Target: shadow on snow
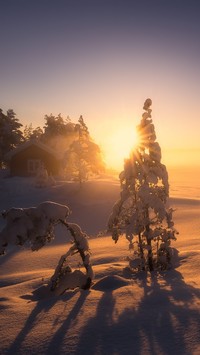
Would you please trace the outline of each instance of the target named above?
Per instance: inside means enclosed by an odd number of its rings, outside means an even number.
[[[124,311],[116,317],[115,302],[114,294],[110,292],[103,293],[98,305],[95,317],[90,319],[85,327],[82,331],[77,347],[76,354],[82,355],[87,353],[91,355],[100,354],[121,354],[125,355],[134,354],[170,354],[174,353],[182,355],[191,354],[191,345],[195,338],[195,343],[200,342],[200,335],[198,330],[200,329],[200,313],[197,308],[193,308],[193,303],[200,299],[200,290],[193,287],[185,283],[181,274],[174,270],[162,275],[162,286],[158,281],[160,275],[152,273],[150,280],[143,274],[142,278],[136,281],[144,289],[144,294],[136,310],[131,304],[128,304]],[[115,312],[115,320],[112,319]],[[126,300],[130,300],[130,295]]]
[[[52,332],[46,338],[46,343],[40,344],[39,353],[42,345],[42,354],[55,354],[67,353],[79,355],[114,354],[122,355],[139,354],[170,354],[174,353],[182,355],[191,354],[192,342],[196,344],[200,342],[200,312],[195,304],[199,302],[200,296],[200,290],[192,286],[185,283],[180,272],[173,270],[161,274],[153,273],[149,276],[142,274],[134,280],[143,290],[143,296],[136,307],[130,302],[131,298],[128,293],[130,289],[124,289],[124,300],[126,303],[125,292],[127,292],[127,302],[124,311],[117,313],[116,302],[116,296],[112,290],[103,292],[96,309],[96,313],[79,327],[78,333],[74,334],[73,329],[73,325],[77,320],[86,299],[91,291],[77,291],[67,293],[59,298],[57,297],[49,298],[47,303],[45,299],[37,301],[36,306],[27,319],[23,328],[19,333],[7,352],[8,354],[19,353],[23,350],[23,343],[26,338],[38,323],[38,316],[44,312],[49,312],[56,302],[61,301],[66,302],[64,312],[67,316],[63,321],[63,313],[58,322],[59,325],[54,332],[53,328],[55,321],[52,316]],[[67,311],[67,301],[75,295],[78,296],[71,310]],[[85,307],[89,307],[89,303]],[[42,316],[40,320],[42,323]]]

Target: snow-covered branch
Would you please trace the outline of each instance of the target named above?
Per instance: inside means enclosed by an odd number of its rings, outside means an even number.
[[[29,244],[32,250],[38,250],[54,238],[54,227],[59,223],[63,223],[73,238],[73,245],[69,248],[68,252],[61,257],[59,262],[51,279],[51,290],[57,294],[61,294],[67,289],[73,289],[77,287],[84,289],[90,288],[94,275],[90,259],[90,253],[88,239],[87,235],[81,230],[80,226],[74,223],[67,223],[66,220],[70,213],[69,209],[66,205],[62,205],[51,201],[47,201],[40,204],[36,207],[24,208],[12,208],[1,213],[6,221],[6,225],[0,233],[0,254],[5,254],[6,248],[10,245],[17,245],[21,246],[25,244]],[[74,270],[73,273],[70,266],[66,264],[67,258],[77,253],[79,253],[83,264],[86,270],[86,274],[79,270]]]
[[[67,223],[62,220],[59,221],[64,224],[67,229],[71,234],[73,238],[73,244],[68,251],[68,252],[61,257],[53,275],[51,278],[51,291],[55,291],[57,294],[61,294],[67,289],[72,289],[78,287],[85,289],[89,289],[91,285],[94,275],[92,267],[90,260],[90,253],[87,234],[85,234],[77,224],[73,223]],[[69,256],[72,256],[77,253],[79,253],[86,271],[86,274],[79,270],[72,271],[71,267],[66,263]]]
[[[70,209],[66,205],[62,205],[51,201],[45,201],[36,207],[24,208],[11,208],[8,210],[2,211],[1,215],[5,219],[6,225],[0,233],[0,254],[4,254],[6,252],[6,248],[10,245],[17,245],[21,246],[28,242],[32,250],[38,250],[47,243],[51,242],[51,240],[55,238],[54,231],[54,226],[61,220],[65,221],[70,213]]]

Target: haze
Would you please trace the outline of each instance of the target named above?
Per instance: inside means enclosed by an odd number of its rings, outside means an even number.
[[[74,121],[82,114],[95,141],[101,145],[107,164],[120,170],[123,165],[123,159],[128,153],[130,148],[134,143],[134,130],[140,119],[144,100],[149,96],[153,101],[153,118],[159,143],[162,149],[164,163],[169,166],[199,165],[200,142],[199,138],[200,124],[198,113],[200,69],[199,65],[200,45],[199,39],[200,31],[199,13],[200,5],[198,0],[187,1],[181,0],[126,1],[118,0],[72,0],[44,0],[40,1],[8,0],[0,0],[0,27],[1,61],[0,69],[1,85],[1,107],[4,111],[12,107],[23,124],[32,123],[34,127],[44,126],[44,114],[61,114],[66,118],[68,114]]]

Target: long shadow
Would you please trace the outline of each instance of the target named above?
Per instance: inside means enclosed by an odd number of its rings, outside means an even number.
[[[90,291],[82,290],[83,291],[79,291],[80,295],[77,301],[67,317],[63,322],[59,329],[56,332],[53,337],[52,337],[47,349],[46,349],[44,353],[50,355],[60,354],[64,354],[65,353],[63,349],[64,346],[63,341],[66,336],[67,338],[67,334],[73,322],[76,318],[80,311]]]
[[[103,294],[98,304],[95,316],[89,320],[86,326],[83,330],[80,337],[75,354],[78,355],[84,355],[88,354],[92,355],[101,354],[114,354],[116,349],[116,340],[113,335],[115,335],[113,331],[113,315],[115,304],[115,300],[112,291],[108,291]]]
[[[200,298],[200,290],[186,284],[181,274],[177,271],[173,270],[162,275],[152,274],[150,287],[146,282],[145,278],[142,283],[144,288],[144,296],[141,301],[138,310],[134,316],[134,325],[133,332],[136,332],[143,341],[141,343],[146,344],[146,353],[153,354],[170,354],[174,353],[182,355],[191,354],[191,345],[196,335],[196,342],[200,341],[200,337],[198,331],[200,328],[200,313],[197,308],[193,308],[193,302]],[[130,320],[128,309],[122,314],[118,322],[125,328],[130,326]],[[133,349],[137,340],[137,339],[130,345]],[[193,332],[196,328],[196,334]],[[190,327],[192,323],[192,329]]]
[[[77,334],[76,339],[70,339],[70,331],[74,324],[77,320],[86,299],[90,291],[81,291],[79,296],[73,307],[65,320],[60,321],[61,325],[51,338],[48,344],[42,344],[43,349],[41,353],[50,355],[65,353],[65,345],[70,354],[83,355],[94,355],[98,354],[103,355],[127,355],[131,354],[138,355],[158,355],[162,354],[191,355],[193,352],[192,344],[200,344],[200,312],[197,308],[197,303],[200,299],[200,290],[192,286],[185,283],[180,272],[173,270],[161,274],[152,273],[151,277],[145,274],[140,274],[134,281],[144,290],[143,295],[136,308],[132,302],[126,288],[123,296],[124,302],[128,301],[123,312],[115,306],[115,294],[111,291],[104,292],[97,306],[95,315],[90,318],[82,329],[80,334]],[[39,316],[42,319],[43,312],[48,312],[58,300],[57,296],[46,299],[39,300],[21,330],[8,350],[7,355],[20,354],[25,339],[38,323]],[[62,296],[61,300],[65,302],[78,293],[70,293]],[[32,301],[37,301],[37,295],[33,295]],[[71,352],[70,349],[70,340],[73,342]]]
[[[54,296],[51,297],[45,298],[41,300],[38,300],[36,305],[35,307],[30,314],[25,323],[23,327],[7,351],[6,354],[10,355],[17,354],[22,354],[21,350],[22,344],[23,342],[34,327],[38,322],[38,318],[40,314],[42,318],[42,312],[48,312],[55,304],[58,300],[58,297]],[[65,295],[64,294],[63,300],[66,301],[70,298],[74,296],[75,293],[70,293]],[[21,297],[26,299],[30,299],[30,301],[36,301],[37,299],[37,293],[31,297],[27,298],[28,297]]]
[[[162,274],[152,273],[150,280],[144,274],[140,279],[134,280],[144,289],[144,293],[136,309],[132,304],[128,304],[123,312],[116,318],[115,302],[111,292],[105,292],[99,302],[96,314],[87,324],[82,331],[77,348],[76,355],[91,354],[95,354],[108,355],[106,354],[129,355],[131,354],[138,355],[144,354],[157,355],[163,354],[168,355],[174,354],[179,355],[191,355],[191,351],[193,344],[200,344],[200,311],[192,304],[200,300],[200,290],[192,286],[186,284],[181,274],[178,271],[172,270]],[[128,299],[130,302],[130,297],[128,294]],[[123,300],[126,302],[125,295]],[[112,317],[115,313],[115,319]]]

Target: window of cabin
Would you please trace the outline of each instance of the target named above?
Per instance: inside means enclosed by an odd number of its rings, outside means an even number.
[[[29,174],[36,175],[38,171],[42,164],[41,160],[37,159],[28,159],[27,164],[27,169]]]

